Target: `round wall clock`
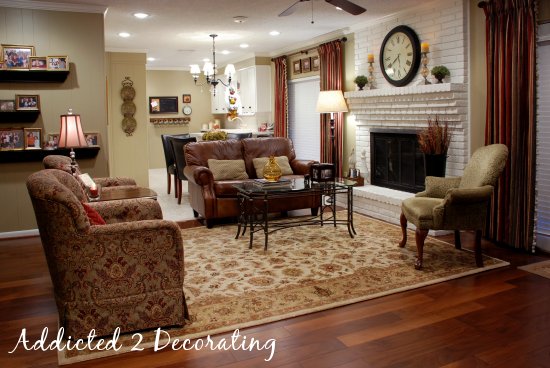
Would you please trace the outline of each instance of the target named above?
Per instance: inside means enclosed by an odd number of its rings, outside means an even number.
[[[414,31],[408,26],[401,25],[394,28],[386,35],[382,43],[380,51],[380,63],[382,74],[388,82],[395,86],[402,86],[406,85],[413,79],[417,72],[420,64],[420,45],[418,37]]]
[[[191,115],[192,111],[191,107],[187,105],[183,107],[183,114],[186,115]]]

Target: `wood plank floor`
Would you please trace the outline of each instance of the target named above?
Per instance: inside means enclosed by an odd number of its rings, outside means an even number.
[[[536,256],[497,247],[484,240],[483,247],[485,253],[510,262],[511,266],[415,290],[247,329],[240,331],[249,340],[253,337],[264,343],[269,339],[277,339],[274,358],[269,362],[264,361],[269,355],[269,351],[171,351],[154,352],[149,350],[75,364],[70,367],[189,367],[263,367],[310,368],[337,367],[341,368],[374,367],[550,367],[550,280],[517,269],[518,266],[550,258],[546,256]],[[56,308],[46,263],[38,236],[0,241],[0,367],[57,367],[56,351],[26,351],[19,349],[12,354],[7,354],[16,344],[22,328],[26,328],[31,341],[35,341],[44,327],[57,332]],[[473,242],[473,234],[463,234],[463,247],[468,249]],[[183,227],[196,226],[195,222],[179,224]],[[453,243],[452,235],[442,239]]]

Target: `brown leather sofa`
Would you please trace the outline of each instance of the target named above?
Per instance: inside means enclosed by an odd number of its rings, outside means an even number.
[[[188,179],[188,188],[190,196],[190,203],[196,217],[201,216],[206,220],[207,227],[211,227],[215,219],[239,216],[239,209],[237,201],[237,191],[232,185],[245,181],[250,181],[257,177],[253,162],[254,158],[274,156],[287,156],[294,175],[304,175],[309,174],[311,165],[317,161],[310,160],[297,160],[291,139],[276,137],[274,138],[250,138],[239,140],[213,141],[205,141],[190,143],[185,146],[185,154],[187,165],[183,172]],[[235,180],[214,180],[212,172],[208,167],[208,159],[227,160],[244,160],[246,169],[249,179]],[[311,208],[312,213],[317,213],[320,203],[320,197],[308,195],[295,198],[290,201],[279,201],[269,204],[270,212],[283,212],[300,209]]]

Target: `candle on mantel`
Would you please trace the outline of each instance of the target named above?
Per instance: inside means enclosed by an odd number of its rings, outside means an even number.
[[[90,196],[94,198],[98,197],[98,188],[96,184],[92,184],[89,189],[90,192]]]
[[[422,42],[421,45],[421,52],[424,53],[428,53],[429,51],[429,43],[425,42]]]
[[[373,63],[374,61],[374,54],[370,53],[367,56],[368,61],[369,63]]]

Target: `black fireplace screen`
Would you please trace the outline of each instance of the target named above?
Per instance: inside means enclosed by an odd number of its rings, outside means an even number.
[[[424,182],[425,176],[423,156],[418,146],[416,134],[390,133],[371,133],[371,184],[414,193],[424,190]]]

